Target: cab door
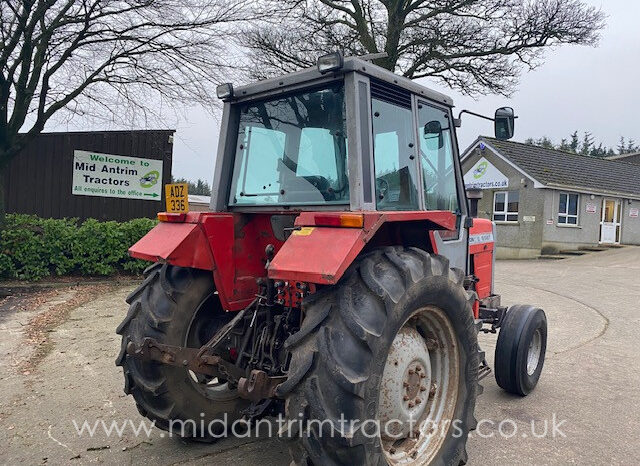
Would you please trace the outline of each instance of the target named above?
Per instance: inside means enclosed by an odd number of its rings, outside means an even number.
[[[457,229],[453,231],[440,230],[431,232],[437,253],[446,256],[450,261],[450,265],[467,271],[468,230],[464,227],[467,214],[466,200],[461,182],[460,168],[454,136],[453,119],[449,108],[415,98],[417,135],[419,158],[419,171],[423,209],[428,210],[444,210],[457,213]]]

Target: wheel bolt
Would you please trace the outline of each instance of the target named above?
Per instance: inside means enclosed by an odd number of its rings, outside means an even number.
[[[391,454],[395,454],[396,453],[396,449],[392,447],[389,449],[389,453]]]
[[[420,376],[420,378],[424,379],[425,377],[426,379],[426,375],[421,373]]]
[[[410,385],[406,382],[404,382],[403,385],[404,388],[408,388],[409,386]]]
[[[431,386],[431,388],[429,394],[430,397],[434,395],[435,394],[437,389],[437,386],[434,382]]]
[[[422,392],[426,391],[427,388],[425,386],[421,386],[420,389],[421,393]]]
[[[414,403],[413,402],[409,402],[408,405],[409,408],[413,408],[414,407]]]
[[[416,398],[415,401],[416,405],[418,405],[423,401],[419,398]]]
[[[419,366],[417,366],[415,370],[416,372],[420,372],[421,371],[421,367]]]
[[[408,372],[409,375],[412,375],[416,372],[412,369],[410,369]]]
[[[408,401],[409,400],[409,396],[407,395],[406,395],[403,397],[404,401]]]

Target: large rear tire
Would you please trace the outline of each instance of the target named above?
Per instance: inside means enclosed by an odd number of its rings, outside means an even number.
[[[145,270],[145,280],[127,299],[130,307],[127,315],[116,331],[122,336],[121,351],[115,363],[123,367],[125,381],[124,392],[133,396],[140,413],[155,422],[156,426],[177,435],[196,440],[209,440],[221,434],[224,427],[240,417],[240,410],[247,406],[247,402],[239,398],[237,392],[230,389],[223,381],[205,379],[185,369],[149,361],[142,361],[127,355],[126,350],[128,342],[141,343],[145,337],[150,337],[163,344],[199,348],[223,325],[232,317],[222,312],[210,272],[195,269],[176,267],[166,264],[156,264]]]
[[[448,259],[413,248],[390,247],[367,254],[353,264],[338,284],[311,295],[303,305],[305,316],[300,330],[285,342],[292,354],[289,378],[279,389],[279,395],[286,395],[286,414],[289,421],[290,451],[294,464],[339,465],[424,464],[459,465],[467,461],[465,446],[469,431],[476,427],[474,412],[476,397],[479,393],[478,374],[480,356],[471,305],[475,297],[462,287],[463,272],[449,268]],[[387,423],[391,415],[405,416],[407,412],[422,420],[412,440],[402,427],[397,441],[389,436],[381,422]],[[436,372],[447,388],[433,385]],[[430,386],[420,386],[419,374],[425,374],[421,381],[432,381]],[[430,417],[440,407],[443,416]],[[438,425],[427,425],[431,419]]]

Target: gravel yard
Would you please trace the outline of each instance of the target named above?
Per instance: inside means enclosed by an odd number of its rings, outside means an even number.
[[[560,261],[498,261],[495,286],[506,304],[521,302],[539,305],[546,310],[550,327],[547,360],[538,388],[526,399],[507,395],[498,388],[492,375],[483,380],[485,391],[478,401],[476,413],[481,423],[468,442],[469,464],[628,464],[640,456],[640,445],[635,440],[640,429],[640,350],[638,346],[640,286],[636,283],[640,270],[640,248],[628,247]],[[186,444],[153,428],[148,435],[140,428],[142,419],[133,402],[122,390],[123,376],[113,362],[121,345],[115,329],[126,313],[125,298],[134,286],[90,284],[49,290],[30,295],[5,298],[0,302],[0,442],[0,463],[55,464],[184,464],[285,465],[289,462],[286,444],[275,438],[227,438],[212,444]],[[495,335],[481,335],[482,344],[491,360]]]

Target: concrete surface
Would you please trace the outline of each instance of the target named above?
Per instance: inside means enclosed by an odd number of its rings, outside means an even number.
[[[507,395],[498,388],[492,375],[483,380],[484,394],[479,398],[476,414],[483,422],[467,443],[471,465],[536,464],[634,464],[640,459],[640,346],[637,341],[640,330],[640,285],[640,248],[629,247],[558,261],[498,261],[496,274],[497,288],[505,303],[535,303],[546,310],[550,326],[549,345],[545,367],[538,388],[526,399]],[[127,311],[124,299],[131,287],[121,287],[103,294],[72,311],[65,322],[49,331],[52,349],[33,371],[17,371],[19,357],[24,357],[24,342],[18,338],[21,328],[47,304],[21,312],[6,311],[0,318],[1,346],[0,365],[0,463],[55,464],[185,464],[288,465],[286,445],[278,440],[260,439],[226,439],[213,444],[187,444],[165,437],[158,431],[136,437],[128,427],[123,436],[108,436],[99,429],[95,435],[78,435],[73,423],[104,421],[121,423],[131,419],[136,427],[143,418],[137,413],[132,399],[122,393],[123,376],[113,362],[120,345],[114,330]],[[491,360],[495,335],[482,335],[481,340]],[[543,435],[545,420],[549,429],[543,438],[533,438],[531,426],[533,421],[536,435]],[[552,433],[553,416],[561,432]],[[500,435],[498,426],[501,421],[504,435]]]

